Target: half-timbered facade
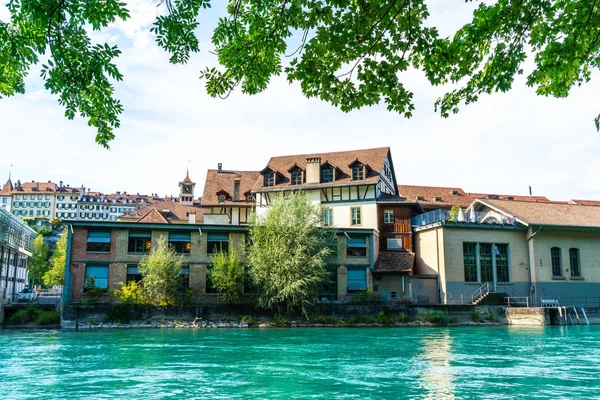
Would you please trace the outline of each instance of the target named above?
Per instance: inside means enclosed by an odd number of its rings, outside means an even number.
[[[323,225],[336,228],[338,241],[336,285],[335,291],[339,298],[358,291],[376,291],[392,300],[398,300],[409,291],[408,275],[411,273],[414,259],[410,218],[421,209],[416,203],[407,203],[405,198],[399,197],[390,148],[379,148],[340,152],[273,157],[261,172],[252,191],[255,196],[257,214],[265,213],[275,197],[298,191],[302,191],[322,209]]]

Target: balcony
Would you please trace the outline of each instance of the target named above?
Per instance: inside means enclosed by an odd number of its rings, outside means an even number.
[[[434,224],[484,225],[507,226],[516,227],[516,219],[494,211],[474,211],[473,209],[466,211],[460,210],[446,210],[440,209],[413,217],[412,222],[412,227],[423,227]]]

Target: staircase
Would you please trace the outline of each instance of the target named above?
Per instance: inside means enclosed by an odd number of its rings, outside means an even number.
[[[472,295],[472,303],[473,305],[477,305],[481,303],[490,293],[490,289],[489,282],[486,282],[478,288]]]

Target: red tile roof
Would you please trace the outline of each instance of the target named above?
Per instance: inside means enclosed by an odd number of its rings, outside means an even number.
[[[412,273],[413,269],[415,253],[400,251],[380,251],[379,256],[375,264],[374,273],[397,272],[405,272]]]
[[[575,204],[589,206],[600,206],[600,201],[598,200],[579,200],[573,199],[575,200],[571,200],[567,203],[571,204]]]
[[[22,193],[42,193],[55,192],[57,188],[57,184],[52,182],[26,182],[19,185],[17,184],[11,192],[17,194]]]
[[[249,194],[252,188],[259,178],[261,174],[257,171],[235,171],[221,170],[221,171],[210,169],[207,172],[205,185],[202,200],[202,206],[208,206],[227,205],[231,206],[252,207],[254,203],[248,203],[246,194]],[[240,184],[238,201],[234,201],[233,197],[234,193],[234,182],[238,179]],[[219,196],[216,194],[223,191],[226,198],[224,202],[219,202]]]
[[[407,199],[407,201],[417,202],[426,207],[447,208],[457,205],[461,207],[468,207],[473,200],[473,198],[466,193],[461,188],[453,187],[417,186],[416,185],[398,185],[399,194]]]
[[[123,215],[118,220],[123,221],[157,223],[188,224],[189,222],[188,214],[195,214],[195,223],[199,224],[203,223],[203,215],[210,210],[202,208],[199,201],[194,201],[194,205],[183,205],[178,202],[165,202],[158,204],[151,204],[147,206]]]
[[[3,185],[1,190],[0,191],[0,195],[5,195],[3,196],[10,195],[12,190],[13,190],[13,187],[11,179],[9,178],[5,184]]]
[[[383,168],[384,162],[390,151],[389,147],[378,148],[336,152],[295,155],[272,157],[264,170],[268,168],[276,172],[283,177],[282,182],[278,182],[273,186],[267,187],[263,186],[263,181],[261,176],[256,182],[252,191],[274,191],[293,188],[295,189],[306,188],[341,186],[349,186],[378,183],[380,177],[380,173]],[[334,182],[326,183],[316,183],[295,185],[291,185],[291,176],[289,170],[295,165],[306,171],[307,158],[320,158],[321,166],[327,163],[338,169],[338,174]],[[357,160],[369,166],[370,170],[366,175],[364,180],[360,181],[352,181],[352,170],[350,165]]]

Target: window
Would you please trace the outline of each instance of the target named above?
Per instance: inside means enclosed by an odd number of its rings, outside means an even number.
[[[553,247],[552,249],[551,247],[551,256],[552,274],[553,276],[560,277],[562,276],[562,270],[561,253],[561,249],[557,247]]]
[[[265,173],[264,176],[264,186],[266,187],[270,187],[274,186],[275,182],[275,174],[273,173]]]
[[[495,254],[497,277],[497,282],[509,282],[508,254],[508,244],[495,244]]]
[[[111,231],[98,231],[90,230],[89,232],[88,230],[87,249],[88,252],[110,252],[111,242]]]
[[[366,269],[355,270],[349,269],[347,272],[347,276],[348,292],[355,292],[367,289],[366,276]]]
[[[219,203],[221,203],[225,202],[226,198],[226,196],[224,195],[219,195],[218,200]]]
[[[352,207],[351,210],[351,225],[362,225],[361,209],[360,207]]]
[[[323,212],[323,222],[324,226],[332,226],[333,224],[333,210],[331,209],[324,209]]]
[[[129,231],[128,250],[129,253],[146,253],[150,251],[151,247],[151,231]]]
[[[2,200],[3,203],[7,203],[7,199],[5,196]]]
[[[482,282],[493,282],[493,264],[492,243],[479,243],[479,249],[480,273]]]
[[[176,253],[189,254],[191,250],[191,240],[189,232],[177,233],[173,232],[169,232],[169,245],[173,247]]]
[[[109,268],[109,264],[91,264],[87,265],[86,264],[84,288],[90,278],[93,277],[95,282],[95,286],[99,288],[108,289]]]
[[[352,168],[352,180],[355,181],[359,181],[364,179],[364,167],[361,165],[357,165],[353,167]]]
[[[291,173],[291,184],[294,185],[299,185],[303,183],[302,180],[302,172],[301,170],[297,170],[292,172]]]
[[[367,246],[366,242],[367,236],[350,236],[347,240],[347,257],[366,257],[367,253]]]
[[[476,243],[463,243],[464,270],[465,278],[465,282],[478,282],[477,276],[476,253]]]
[[[64,196],[57,196],[57,199],[60,201],[64,200]]]
[[[205,288],[205,293],[218,293],[218,290],[214,287],[211,276],[214,270],[214,266],[207,266],[206,271],[206,276],[207,274]]]
[[[42,200],[43,196],[41,194],[39,195],[38,196],[38,200]]]
[[[47,200],[51,199],[50,198],[50,197],[47,193],[45,196],[46,201]]]
[[[16,197],[16,200],[20,200],[21,195],[20,197],[20,195],[16,195],[15,199]]]
[[[207,240],[207,254],[215,254],[219,252],[219,251],[228,252],[228,233],[209,233]]]
[[[134,264],[128,264],[127,266],[127,270],[126,283],[132,282],[141,282],[143,278],[143,277],[139,270],[138,265]]]
[[[180,273],[179,292],[181,293],[185,293],[189,288],[189,278],[190,270],[189,266],[183,266]]]
[[[321,173],[322,177],[322,183],[334,182],[334,169],[332,168],[324,168]]]
[[[255,198],[254,195],[248,195],[247,199],[248,203],[253,203],[255,202]]]
[[[579,250],[576,248],[570,248],[569,251],[570,266],[571,274],[572,277],[581,277],[580,260],[579,254]]]
[[[384,223],[389,224],[393,224],[394,222],[394,211],[392,210],[384,210]]]

